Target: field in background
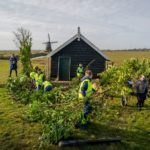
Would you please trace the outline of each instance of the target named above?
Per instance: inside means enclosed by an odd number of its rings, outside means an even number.
[[[0,84],[4,84],[6,81],[9,75],[9,61],[7,60],[0,60]],[[39,66],[42,70],[46,71],[46,61],[47,63],[46,59],[37,59],[35,60],[36,59],[32,60],[33,67],[34,66]],[[20,61],[18,64],[18,72],[21,73],[21,68],[22,70],[21,66]],[[15,76],[15,72],[13,70],[12,76]]]
[[[120,65],[124,60],[132,58],[137,58],[141,59],[145,58],[150,59],[150,51],[103,51],[105,55],[109,57],[109,59],[115,63],[115,64]]]

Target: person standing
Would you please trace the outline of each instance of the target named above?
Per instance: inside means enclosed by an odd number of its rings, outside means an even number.
[[[77,69],[77,77],[80,78],[82,77],[84,72],[83,65],[80,63]]]
[[[17,78],[17,61],[18,61],[17,57],[13,54],[12,54],[9,60],[10,62],[10,72],[9,77],[11,77],[13,69],[15,71],[16,75]]]
[[[148,83],[144,75],[141,75],[139,79],[136,83],[136,87],[135,85],[137,97],[138,102],[137,105],[139,110],[141,110],[144,104],[145,99],[146,99],[148,88]]]
[[[121,99],[122,104],[121,102],[122,106],[123,107],[128,105],[129,94],[130,95],[132,95],[133,91],[133,80],[132,82],[131,78],[129,78],[126,84],[126,85],[128,88],[129,91],[130,89],[130,93],[126,94],[128,93],[124,94],[126,93],[122,94]]]
[[[81,114],[80,120],[76,123],[76,127],[77,127],[81,128],[86,126],[84,125],[87,125],[88,120],[88,116],[92,111],[92,107],[90,102],[90,98],[95,90],[93,88],[92,84],[91,80],[92,82],[92,76],[93,78],[92,72],[91,70],[87,70],[85,73],[85,75],[81,80],[80,86],[79,89],[79,99],[84,101],[84,105],[83,112]]]

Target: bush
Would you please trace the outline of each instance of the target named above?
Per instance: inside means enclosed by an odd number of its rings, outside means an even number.
[[[67,89],[61,86],[59,87],[55,87],[52,91],[44,93],[43,93],[42,89],[41,91],[36,91],[32,90],[31,85],[30,79],[29,78],[25,76],[20,76],[22,77],[13,78],[9,78],[7,84],[8,88],[15,97],[16,100],[25,104],[29,104],[29,108],[25,116],[25,119],[30,122],[34,122],[41,121],[43,127],[42,142],[53,143],[51,144],[56,144],[61,140],[69,138],[72,134],[74,129],[74,124],[80,116],[81,110],[84,107],[77,101],[78,99],[78,87],[76,86]]]
[[[55,144],[56,144],[61,140],[69,138],[72,135],[74,126],[73,122],[73,114],[67,110],[61,109],[57,109],[53,110],[47,110],[45,113],[43,120],[43,125],[44,123],[43,129],[42,140],[43,138],[44,142]]]
[[[8,78],[7,83],[7,87],[10,92],[14,95],[16,100],[26,104],[29,103],[30,99],[30,96],[32,92],[31,84],[30,79],[26,76],[22,75],[24,76],[20,76],[15,78]]]
[[[141,60],[133,58],[132,59],[124,61],[124,63],[120,66],[114,66],[108,69],[102,73],[99,74],[100,78],[100,83],[104,91],[106,90],[108,95],[119,96],[126,95],[130,95],[134,90],[134,89],[129,87],[127,83],[128,79],[130,79],[131,78],[134,83],[135,83],[141,74],[145,75],[150,82],[150,61],[146,59]]]
[[[43,111],[44,108],[42,104],[43,103],[41,103],[38,101],[33,101],[32,104],[29,105],[29,109],[26,115],[26,119],[31,122],[33,122],[38,121],[43,119],[44,109]]]

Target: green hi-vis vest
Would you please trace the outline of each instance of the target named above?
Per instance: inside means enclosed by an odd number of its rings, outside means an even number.
[[[36,86],[41,85],[42,87],[44,74],[43,73],[39,75],[37,74],[35,75],[36,85]]]
[[[33,79],[35,79],[36,72],[31,72],[30,74],[30,78]]]
[[[79,92],[79,99],[83,99],[84,97],[81,92],[82,87],[85,82],[89,83],[88,84],[88,88],[87,88],[85,97],[90,97],[92,94],[93,93],[92,88],[92,84],[90,80],[88,79],[86,79],[82,81],[80,85]]]
[[[52,85],[49,81],[44,81],[43,84],[44,85],[44,89],[49,86],[53,86]]]
[[[38,81],[38,78],[39,76],[37,72],[35,75],[35,80]]]
[[[80,77],[83,73],[83,67],[78,67],[77,70],[77,77]]]

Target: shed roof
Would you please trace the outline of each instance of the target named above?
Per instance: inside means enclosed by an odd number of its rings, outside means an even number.
[[[109,60],[109,58],[101,52],[99,48],[97,47],[92,43],[84,36],[80,33],[80,29],[78,26],[78,33],[68,40],[63,44],[61,45],[50,53],[49,55],[48,53],[48,56],[52,56],[56,54],[56,53],[60,51],[65,47],[75,40],[76,38],[79,42],[80,40],[81,39],[96,51],[101,55],[104,59]]]

